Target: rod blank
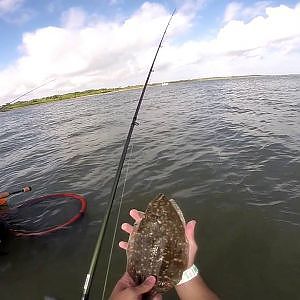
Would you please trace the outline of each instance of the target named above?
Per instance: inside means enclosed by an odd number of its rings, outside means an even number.
[[[122,153],[114,180],[111,192],[108,206],[98,237],[94,250],[88,273],[86,276],[85,284],[84,285],[81,299],[85,300],[89,298],[89,294],[95,271],[104,236],[106,231],[108,221],[115,198],[116,193],[118,186],[119,181],[124,163],[130,142],[131,138],[134,128],[137,124],[136,120],[137,120],[138,115],[143,99],[150,77],[152,71],[159,51],[170,23],[174,14],[176,10],[174,10],[166,26],[163,34],[157,49],[152,63],[149,71],[144,85],[131,123],[124,145]]]

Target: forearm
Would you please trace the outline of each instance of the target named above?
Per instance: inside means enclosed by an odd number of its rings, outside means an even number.
[[[177,293],[180,299],[181,300],[219,300],[218,296],[212,291],[210,290],[200,275],[197,275],[196,277],[189,281],[175,287]]]

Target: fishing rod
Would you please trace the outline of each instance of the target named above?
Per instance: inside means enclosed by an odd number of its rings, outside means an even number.
[[[95,271],[98,259],[106,229],[111,210],[114,202],[117,189],[122,170],[132,135],[134,128],[138,123],[136,122],[146,89],[159,51],[162,46],[163,41],[168,28],[174,14],[176,10],[174,10],[166,26],[163,34],[157,49],[152,63],[145,82],[133,117],[123,149],[121,157],[118,166],[111,192],[108,206],[98,237],[90,265],[89,270],[87,274],[83,289],[82,298],[80,299],[85,300],[89,298],[89,294]]]
[[[1,192],[0,195],[0,199],[3,198],[9,197],[9,196],[17,194],[24,192],[28,192],[32,190],[30,186],[26,186],[20,190],[15,191],[11,192],[5,191],[7,192]]]

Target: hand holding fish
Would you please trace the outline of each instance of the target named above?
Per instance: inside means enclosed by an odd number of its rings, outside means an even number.
[[[178,295],[181,300],[217,300],[219,299],[207,286],[202,278],[199,275],[189,282],[176,286],[175,288]],[[192,220],[186,224],[185,231],[189,246],[188,263],[188,268],[192,266],[194,263],[198,247],[195,239],[195,231],[196,221]],[[140,222],[144,216],[144,213],[139,211],[135,209],[130,210],[130,215],[136,223]],[[121,226],[122,230],[130,234],[131,234],[133,230],[133,226],[127,223],[123,223]],[[127,251],[128,246],[128,242],[123,241],[119,242],[119,247]],[[158,295],[154,297],[160,297],[162,296]],[[163,298],[156,298],[161,299]]]
[[[186,225],[185,231],[189,246],[188,264],[188,268],[192,266],[194,263],[198,247],[197,246],[195,239],[195,231],[196,221],[194,220],[190,220]],[[143,219],[144,213],[139,211],[135,209],[131,209],[129,215],[133,218],[136,223],[138,223]],[[121,229],[126,232],[130,235],[131,234],[133,230],[133,226],[127,223],[123,223],[121,226]],[[125,250],[128,248],[128,242],[122,241],[120,242],[119,243],[119,247]]]
[[[149,203],[145,213],[138,211],[134,209],[130,211],[130,215],[135,221],[134,227],[127,223],[122,223],[121,229],[130,235],[127,243],[123,241],[118,244],[121,248],[126,250],[127,256],[127,276],[137,285],[144,282],[151,275],[155,275],[156,281],[151,289],[145,294],[155,299],[162,294],[175,287],[180,300],[217,300],[219,299],[207,286],[194,265],[197,249],[197,244],[195,240],[195,232],[196,220],[190,221],[186,224],[181,210],[173,199],[168,199],[164,194],[160,194]]]
[[[133,280],[127,272],[126,272],[117,283],[114,289],[113,290],[109,300],[138,300],[142,299],[143,294],[148,292],[152,289],[155,284],[156,280],[154,276],[150,276],[141,284],[137,286],[136,285]],[[162,299],[160,298],[154,298],[157,299]]]

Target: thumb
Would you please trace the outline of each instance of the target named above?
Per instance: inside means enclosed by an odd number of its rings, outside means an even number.
[[[194,219],[186,224],[186,235],[188,240],[189,246],[188,265],[188,267],[192,266],[194,262],[197,250],[197,244],[195,240],[195,230],[196,222]]]
[[[154,286],[156,281],[156,278],[153,276],[149,276],[143,283],[138,286],[134,287],[133,289],[137,296],[145,293],[150,291]]]
[[[196,221],[194,220],[190,221],[186,224],[186,235],[189,241],[189,242],[196,243],[195,240],[195,231]]]

